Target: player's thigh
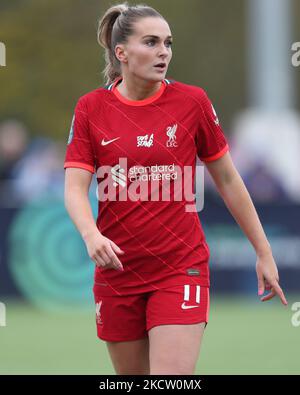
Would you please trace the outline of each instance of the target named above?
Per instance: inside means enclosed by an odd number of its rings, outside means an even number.
[[[147,322],[147,329],[149,337],[149,347],[150,369],[151,374],[193,374],[194,369],[198,358],[204,330],[209,317],[209,288],[198,285],[188,285],[177,286],[154,291],[148,299],[146,312]]]
[[[147,336],[145,338],[137,340],[132,341],[116,342],[106,342],[107,346],[116,374],[123,375],[129,374],[130,375],[146,375],[150,373],[149,358],[149,340]]]
[[[147,294],[119,295],[107,295],[105,289],[100,285],[95,283],[93,288],[96,308],[96,317],[97,333],[98,337],[106,342],[113,365],[117,374],[146,374],[149,369],[148,335],[146,329],[146,308]]]
[[[199,355],[200,348],[205,327],[205,322],[185,325],[161,325],[153,327],[149,332],[149,341],[150,347],[149,351],[150,369],[150,374],[187,374],[191,375],[194,374],[195,368]]]

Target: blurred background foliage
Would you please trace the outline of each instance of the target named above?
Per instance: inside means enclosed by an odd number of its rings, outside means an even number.
[[[97,20],[110,5],[118,2],[94,0],[13,0],[0,0],[0,41],[5,42],[7,53],[7,67],[1,69],[0,78],[1,89],[0,106],[0,122],[3,118],[12,117],[25,122],[32,136],[45,135],[58,139],[66,139],[74,106],[79,96],[104,84],[101,73],[104,66],[103,53],[96,40]],[[145,3],[156,8],[168,21],[174,36],[173,57],[167,76],[186,83],[204,87],[213,101],[225,129],[229,129],[231,116],[246,105],[247,97],[245,90],[245,0],[217,1],[193,0],[185,1],[179,0],[157,1],[152,0]],[[295,7],[299,7],[299,2],[295,2]],[[131,5],[139,2],[129,1]]]

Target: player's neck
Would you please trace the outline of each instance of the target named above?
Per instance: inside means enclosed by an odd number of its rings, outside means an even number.
[[[134,80],[130,80],[123,78],[121,82],[116,86],[116,88],[122,96],[129,100],[134,100],[134,101],[147,99],[155,94],[161,87],[162,81],[155,82],[141,81]]]

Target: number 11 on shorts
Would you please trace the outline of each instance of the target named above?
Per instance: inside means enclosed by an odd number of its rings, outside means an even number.
[[[181,306],[182,309],[188,309],[200,307],[200,285],[196,285],[195,288],[195,299],[197,304],[190,304],[185,302],[190,302],[191,296],[191,291],[192,291],[194,286],[188,285],[184,285],[184,301]]]

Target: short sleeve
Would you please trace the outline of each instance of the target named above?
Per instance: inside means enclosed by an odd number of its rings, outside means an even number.
[[[199,125],[196,136],[196,140],[197,154],[202,162],[209,162],[218,159],[224,155],[229,149],[228,143],[221,126],[215,110],[212,104],[205,91],[202,91],[200,102],[200,112],[199,116],[200,120]]]
[[[86,104],[82,98],[77,102],[71,124],[67,146],[64,165],[64,169],[70,167],[81,168],[89,171],[93,173],[95,172],[95,159],[91,141],[90,136],[89,129],[88,114]]]

